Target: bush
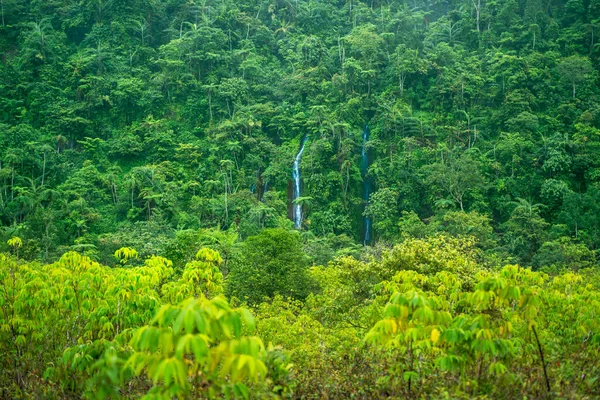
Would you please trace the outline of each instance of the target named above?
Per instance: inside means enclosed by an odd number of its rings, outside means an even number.
[[[260,234],[248,238],[232,263],[230,273],[227,278],[227,292],[229,296],[234,296],[251,304],[256,304],[267,298],[273,298],[276,294],[297,299],[303,299],[309,294],[310,280],[307,273],[308,262],[302,251],[301,238],[297,232],[277,228],[263,230]]]

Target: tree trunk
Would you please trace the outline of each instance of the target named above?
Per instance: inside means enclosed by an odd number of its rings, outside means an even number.
[[[544,357],[544,354],[535,327],[532,324],[532,327],[531,327],[535,337],[540,357],[541,362],[542,364],[545,381],[548,392],[550,392],[551,389],[549,379],[547,373],[546,365]]]
[[[399,75],[399,81],[400,95],[402,98],[404,89],[405,86],[406,74],[401,72]]]
[[[11,200],[14,200],[14,181],[15,175],[14,162],[12,165],[11,188]]]
[[[481,4],[481,0],[476,0],[478,1],[473,0],[473,3],[475,7],[476,15],[476,19],[477,31],[478,33],[481,31],[480,28],[480,18]]]
[[[43,158],[43,168],[41,180],[41,187],[45,186],[44,185],[45,172],[46,166],[46,154],[44,151]]]
[[[210,89],[209,91],[208,97],[209,103],[209,107],[210,121],[214,120],[213,119],[212,101],[212,93]]]
[[[227,176],[228,175],[224,174],[224,182],[225,180],[224,191],[225,200],[224,202],[225,206],[225,210],[226,224],[228,221],[228,189]]]

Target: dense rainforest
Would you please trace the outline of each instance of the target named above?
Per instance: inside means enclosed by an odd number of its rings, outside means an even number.
[[[600,237],[600,0],[0,0],[0,398],[389,398],[589,398],[600,396],[600,275],[597,255]]]
[[[22,258],[52,261],[68,250],[82,251],[101,262],[112,263],[114,250],[128,245],[146,256],[180,246],[192,231],[209,228],[234,229],[243,240],[268,227],[290,228],[295,208],[301,208],[304,242],[317,263],[324,263],[339,251],[364,243],[366,226],[372,243],[394,243],[404,234],[422,237],[441,232],[476,236],[482,249],[492,251],[502,259],[536,267],[595,264],[594,252],[600,244],[600,118],[598,76],[600,2],[592,1],[305,1],[42,1],[2,0],[0,84],[0,213],[2,246],[12,236],[23,238]],[[293,165],[302,141],[307,140],[300,160],[301,192],[294,196]],[[365,199],[364,182],[372,188]]]

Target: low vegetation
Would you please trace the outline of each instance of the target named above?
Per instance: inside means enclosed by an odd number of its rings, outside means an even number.
[[[253,298],[234,297],[236,293],[245,294],[248,283],[233,271],[224,279],[222,257],[214,249],[204,248],[181,269],[163,257],[150,257],[138,266],[124,265],[104,266],[71,251],[52,264],[22,261],[16,254],[0,256],[0,393],[2,397],[61,398],[264,398],[471,398],[475,397],[588,398],[600,395],[600,315],[600,276],[595,268],[551,274],[511,265],[499,267],[488,264],[472,240],[439,236],[427,239],[411,239],[364,260],[343,256],[325,266],[295,265],[299,258],[282,251],[264,264],[250,244],[278,239],[283,249],[298,233],[267,229],[232,255],[233,263],[254,265]],[[292,284],[279,278],[293,266],[305,276]],[[118,254],[132,254],[132,249],[121,249]],[[308,292],[291,290],[296,287],[309,288]]]

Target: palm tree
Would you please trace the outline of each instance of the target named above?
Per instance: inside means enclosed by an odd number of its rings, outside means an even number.
[[[203,245],[215,249],[220,253],[224,261],[221,268],[223,273],[227,273],[227,266],[237,242],[238,234],[233,228],[226,231],[222,230],[220,226],[215,227],[217,228],[211,228],[203,230],[198,241]]]
[[[131,173],[127,175],[124,183],[130,193],[130,198],[131,204],[130,202],[131,207],[129,208],[133,209],[134,207],[134,192],[135,190],[138,186],[138,182],[134,174]]]
[[[40,60],[45,61],[51,53],[50,44],[52,44],[52,34],[51,36],[52,27],[49,19],[45,18],[38,22],[31,22],[26,24],[30,29],[26,36],[24,46],[24,50],[22,53],[23,61],[28,62],[34,60]]]
[[[279,21],[279,23],[280,25],[278,29],[276,29],[274,33],[276,34],[281,33],[283,37],[284,35],[294,27],[294,23],[288,21],[283,20]]]
[[[97,69],[97,73],[100,77],[104,73],[106,66],[106,61],[110,59],[112,55],[110,51],[108,46],[103,43],[102,41],[98,41],[95,48],[91,47],[85,49],[85,52],[91,59],[95,59]]]
[[[134,207],[134,195],[135,189],[140,189],[140,193],[137,198],[143,198],[148,195],[150,190],[157,190],[158,193],[162,192],[155,182],[156,166],[142,166],[140,167],[136,167],[131,170],[127,178],[125,183],[130,192],[131,206],[132,210]],[[145,191],[145,195],[142,195],[141,191]]]
[[[519,215],[529,217],[539,214],[543,207],[546,207],[540,203],[533,203],[527,200],[522,198],[518,198],[517,201],[511,202],[515,207],[512,212],[513,215],[517,216]]]
[[[24,217],[28,214],[34,213],[40,203],[39,202],[40,194],[41,192],[40,187],[36,186],[35,181],[28,177],[24,179],[29,183],[29,187],[24,187],[18,186],[14,188],[17,194],[17,198],[16,200],[20,207],[19,218],[21,223],[23,221]]]
[[[53,137],[53,138],[57,145],[57,150],[56,148],[57,153],[60,153],[61,151],[68,142],[68,139],[64,136],[60,134],[57,135]]]
[[[16,149],[10,149],[5,156],[4,160],[11,165],[11,200],[14,200],[14,186],[16,167],[15,169],[15,164],[22,161],[24,157],[22,152]]]
[[[233,155],[236,167],[236,171],[237,169],[239,172],[239,167],[237,159],[237,153],[241,151],[242,151],[242,147],[238,141],[228,141],[226,145],[226,150]]]
[[[133,19],[130,21],[132,28],[134,28],[139,33],[142,47],[145,46],[145,41],[148,36],[149,24],[145,18],[141,17],[138,19]]]
[[[77,230],[77,236],[78,238],[81,237],[82,233],[83,232],[87,231],[88,227],[87,225],[87,221],[84,219],[78,219],[80,220],[76,220],[75,223]]]
[[[251,217],[256,220],[256,222],[261,228],[265,228],[265,223],[267,219],[275,215],[275,209],[272,207],[266,206],[264,203],[258,202],[255,206],[250,209],[249,213]],[[296,199],[298,200],[302,198]]]
[[[42,166],[41,185],[39,186],[43,187],[45,182],[46,171],[47,159],[47,154],[53,151],[53,148],[47,144],[36,144],[35,147],[35,151],[42,154]]]
[[[192,189],[192,196],[196,196],[196,191],[201,187],[199,183],[195,181],[191,181],[184,184],[184,190],[188,191],[186,190]]]
[[[219,189],[217,188],[221,187],[221,182],[217,180],[206,180],[205,179],[204,184],[206,188],[209,192],[214,199],[214,193]]]
[[[90,5],[95,3],[95,6],[96,22],[100,24],[103,22],[103,17],[106,10],[111,6],[112,2],[112,0],[93,0],[89,1]]]
[[[118,194],[116,181],[117,181],[118,174],[122,172],[122,169],[117,165],[119,164],[115,163],[110,167],[109,167],[107,172],[109,185],[111,190],[111,192],[113,199],[113,204],[116,205],[118,201]]]
[[[46,207],[49,207],[50,205],[51,204],[59,199],[62,193],[56,190],[49,188],[42,190],[39,196],[40,203],[45,201],[47,203]]]
[[[233,167],[234,163],[233,161],[225,159],[220,161],[221,170],[224,177],[225,185],[225,192],[228,193],[233,193],[232,188],[233,183],[232,172]]]
[[[154,193],[153,188],[145,187],[140,190],[139,198],[142,198],[145,202],[144,208],[146,208],[147,220],[150,220],[152,213],[152,207],[157,205],[157,200],[163,197],[163,193]]]

